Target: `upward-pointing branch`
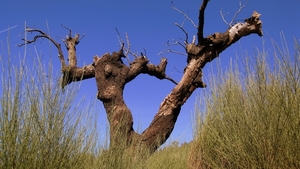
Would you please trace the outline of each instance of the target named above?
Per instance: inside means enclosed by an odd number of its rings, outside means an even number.
[[[69,64],[67,65],[64,58],[64,55],[61,48],[61,44],[58,43],[46,33],[38,29],[36,29],[26,28],[26,32],[35,33],[39,33],[31,40],[25,39],[21,39],[25,42],[24,43],[17,45],[20,47],[26,44],[30,44],[35,42],[39,39],[41,39],[45,38],[51,41],[56,47],[58,51],[58,56],[60,60],[61,64],[61,70],[63,75],[63,79],[61,83],[63,88],[70,83],[75,81],[79,81],[90,78],[95,77],[94,63],[81,67],[83,68],[77,67],[76,48],[76,46],[82,38],[83,36],[80,38],[79,34],[76,34],[73,38],[71,35],[71,29],[68,28],[63,26],[65,28],[69,30],[69,34],[64,41],[66,47],[68,51],[68,58]]]
[[[197,34],[198,38],[198,44],[200,44],[203,39],[203,35],[204,23],[204,14],[207,4],[210,1],[208,0],[203,0],[202,4],[200,8],[198,19],[199,19],[198,32]]]
[[[49,35],[38,29],[36,29],[26,28],[26,32],[36,33],[35,32],[39,33],[39,35],[35,36],[33,40],[21,39],[25,42],[24,43],[17,45],[20,47],[26,44],[30,44],[36,42],[37,40],[37,39],[41,38],[45,38],[49,40],[55,45],[57,49],[59,54],[58,55],[59,58],[63,68],[64,66],[65,68],[66,64],[64,58],[63,51],[62,53],[61,45],[52,39]]]

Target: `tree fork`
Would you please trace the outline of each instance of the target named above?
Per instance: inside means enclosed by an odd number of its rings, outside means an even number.
[[[81,68],[77,67],[76,52],[75,46],[79,43],[79,35],[71,36],[71,31],[67,28],[70,32],[65,41],[64,40],[68,53],[69,65],[66,65],[60,44],[56,43],[52,38],[40,30],[27,28],[25,31],[39,33],[31,40],[22,39],[26,42],[18,46],[35,42],[38,38],[45,38],[50,40],[57,48],[62,66],[61,69],[64,77],[62,87],[68,85],[69,83],[95,77],[98,91],[96,96],[103,104],[105,108],[110,126],[110,143],[112,147],[118,146],[121,140],[125,140],[127,145],[142,145],[152,153],[167,140],[172,132],[182,106],[195,90],[206,86],[202,79],[202,70],[206,64],[218,57],[221,52],[244,36],[255,34],[262,36],[262,23],[259,18],[260,14],[254,11],[251,17],[244,20],[244,22],[240,22],[235,24],[223,33],[215,33],[204,38],[203,36],[204,20],[204,11],[209,0],[203,0],[202,4],[199,11],[199,23],[197,32],[198,38],[198,44],[195,44],[195,39],[191,44],[186,44],[187,64],[182,77],[179,83],[167,76],[165,72],[167,64],[167,59],[162,58],[159,65],[155,65],[151,64],[146,56],[136,57],[128,66],[123,63],[122,58],[125,57],[123,53],[123,45],[118,52],[106,53],[100,57],[95,56],[91,64]],[[131,112],[125,103],[123,97],[123,92],[125,85],[141,74],[147,74],[155,77],[159,79],[167,79],[176,85],[162,102],[157,113],[148,128],[144,130],[141,134],[136,133],[133,128],[133,120]]]

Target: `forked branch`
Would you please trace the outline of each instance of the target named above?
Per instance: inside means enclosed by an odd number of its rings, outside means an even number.
[[[143,71],[142,73],[146,73],[152,76],[155,76],[157,78],[163,80],[161,79],[166,79],[172,82],[176,85],[179,84],[176,81],[166,75],[165,71],[166,71],[167,60],[166,58],[162,58],[159,65],[157,66],[156,66],[153,64],[147,64],[147,66]]]
[[[184,26],[177,24],[179,23],[174,23],[174,25],[175,25],[181,29],[185,34],[185,38],[186,37],[184,41],[184,44],[187,45],[188,43],[188,34],[183,27]],[[182,44],[181,46],[183,46],[185,48]]]
[[[222,7],[220,11],[220,12],[222,19],[225,23],[226,24],[230,27],[234,26],[232,25],[234,22],[237,16],[246,5],[248,1],[248,0],[245,2],[246,3],[242,5],[241,1],[239,4],[240,6],[236,13],[234,15],[230,23],[228,23],[224,17],[225,15],[222,11]]]
[[[39,35],[34,36],[32,40],[25,39],[23,38],[24,43],[17,45],[20,47],[26,44],[30,44],[35,42],[39,39],[41,38],[41,39],[45,38],[49,40],[54,44],[58,51],[58,56],[60,60],[61,64],[61,69],[63,76],[62,83],[61,81],[62,88],[74,81],[78,81],[94,77],[95,76],[95,72],[93,64],[88,65],[81,68],[77,67],[76,48],[76,46],[79,42],[84,36],[80,37],[79,33],[74,36],[76,37],[72,37],[71,29],[68,28],[62,25],[62,27],[67,29],[68,31],[69,29],[69,35],[67,35],[65,40],[64,41],[65,44],[68,51],[68,57],[69,65],[66,64],[65,60],[64,55],[61,48],[61,44],[57,43],[53,38],[44,32],[38,29],[26,28],[26,32],[31,33],[36,33]]]
[[[161,80],[164,79],[166,79],[174,83],[175,84],[177,84],[177,82],[171,78],[166,75],[165,70],[166,72],[167,59],[163,58],[160,60],[160,64],[158,65],[151,64],[146,56],[139,56],[141,57],[137,57],[134,61],[130,63],[129,70],[128,75],[127,73],[126,81],[127,83],[132,80],[137,76],[142,73],[145,74],[149,74],[147,75],[153,76]]]

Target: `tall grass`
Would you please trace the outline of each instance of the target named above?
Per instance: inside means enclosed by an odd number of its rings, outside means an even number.
[[[2,82],[1,86],[0,111],[0,168],[93,168],[93,164],[97,149],[97,143],[98,135],[96,129],[95,121],[91,120],[91,110],[87,107],[93,107],[88,105],[84,106],[84,100],[76,101],[75,100],[79,87],[78,85],[70,85],[63,94],[60,85],[59,76],[54,76],[51,64],[47,67],[42,65],[38,57],[34,63],[29,68],[24,60],[2,55],[0,59],[1,65],[1,78]],[[20,62],[16,65],[12,60]]]
[[[232,64],[229,70],[222,74],[216,76],[211,79],[211,90],[207,91],[202,101],[206,108],[198,107],[196,136],[190,156],[189,165],[192,168],[300,168],[300,45],[295,40],[295,54],[291,55],[286,44],[281,49],[274,43],[274,50],[270,56],[266,51],[260,51],[256,50],[254,57],[246,57],[244,67],[239,67],[238,64]]]
[[[179,142],[173,142],[172,144],[167,146],[163,149],[156,152],[147,160],[145,164],[146,164],[144,168],[155,169],[186,169],[188,165],[188,156],[191,148],[190,144],[186,143],[185,143],[181,145],[175,144]]]
[[[264,51],[255,50],[255,57],[246,57],[243,69],[233,63],[228,71],[211,79],[210,90],[205,93],[202,102],[203,106],[197,107],[197,112],[195,138],[192,144],[185,144],[180,147],[176,144],[169,146],[150,155],[143,146],[136,146],[128,147],[126,140],[120,142],[118,146],[108,149],[109,137],[107,134],[105,143],[100,142],[97,128],[97,124],[89,104],[84,104],[84,100],[78,101],[76,95],[79,89],[79,85],[75,83],[68,86],[63,93],[60,84],[60,79],[53,73],[51,62],[47,67],[38,59],[28,67],[25,61],[19,58],[0,56],[2,88],[0,100],[0,168],[12,168],[16,169],[23,168],[77,168],[92,169],[97,168],[106,169],[141,168],[145,169],[164,168],[222,168],[300,168],[300,46],[296,41],[295,46],[295,53],[292,57],[285,46],[281,49],[274,43],[274,52],[270,55]],[[11,60],[19,60],[17,65]],[[274,60],[268,60],[271,55]]]

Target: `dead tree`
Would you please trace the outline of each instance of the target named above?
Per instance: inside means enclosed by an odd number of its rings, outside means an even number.
[[[76,34],[73,38],[70,30],[69,34],[64,41],[66,47],[68,51],[68,64],[66,64],[64,55],[61,49],[61,45],[53,40],[50,36],[40,30],[28,28],[25,31],[39,34],[31,40],[24,39],[24,44],[34,43],[38,38],[44,38],[48,39],[56,46],[61,64],[61,70],[63,75],[62,88],[73,82],[79,81],[90,78],[95,78],[98,90],[97,97],[103,104],[110,124],[110,142],[111,146],[118,146],[120,140],[125,140],[127,144],[137,144],[144,145],[152,153],[167,140],[173,129],[182,106],[194,91],[198,88],[202,88],[206,86],[202,80],[202,70],[206,64],[218,57],[221,52],[244,36],[255,34],[262,36],[262,23],[259,18],[260,14],[255,11],[250,17],[229,27],[225,32],[221,33],[217,32],[206,37],[203,36],[204,20],[205,8],[210,0],[203,0],[199,10],[199,23],[197,29],[197,44],[195,39],[190,43],[185,43],[185,48],[187,55],[187,64],[184,70],[184,74],[178,83],[167,76],[165,72],[168,59],[162,58],[159,65],[154,65],[149,63],[149,59],[144,56],[136,57],[129,65],[125,65],[121,59],[125,56],[123,52],[124,45],[118,52],[106,53],[100,57],[95,56],[89,65],[82,67],[77,67],[76,54],[76,47],[80,40],[80,35]],[[140,134],[134,131],[133,126],[133,120],[131,112],[125,103],[123,97],[123,92],[125,85],[136,78],[139,74],[147,74],[156,78],[170,80],[175,86],[162,102],[159,109],[148,128]]]

